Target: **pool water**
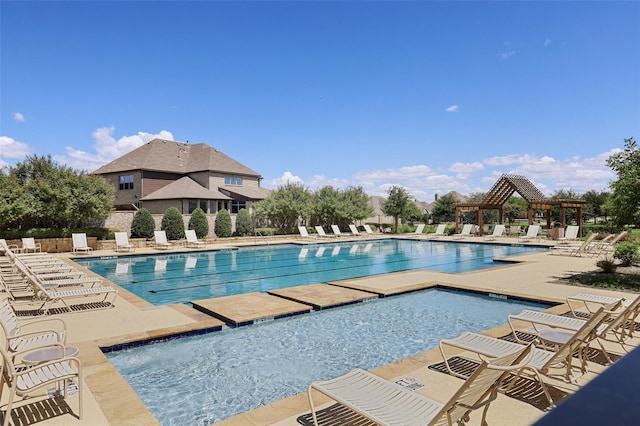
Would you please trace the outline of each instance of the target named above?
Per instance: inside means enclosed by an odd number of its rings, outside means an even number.
[[[526,246],[406,240],[394,240],[390,239],[305,245],[288,245],[245,247],[239,249],[123,257],[79,259],[75,260],[98,274],[156,305],[172,303],[185,303],[196,300],[253,292],[261,292],[288,287],[403,271],[419,269],[453,273],[458,273],[497,266],[496,258],[544,250],[547,248]]]
[[[370,369],[396,361],[436,347],[440,339],[454,337],[465,331],[480,331],[506,323],[508,314],[518,313],[523,309],[543,310],[546,305],[501,299],[461,292],[432,289],[308,314],[199,336],[175,339],[106,353],[109,359],[163,425],[207,425],[305,391],[310,382],[339,376],[356,367]]]

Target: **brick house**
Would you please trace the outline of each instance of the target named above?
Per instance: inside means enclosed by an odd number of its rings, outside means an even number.
[[[271,192],[267,189],[260,187],[261,175],[214,148],[203,143],[193,144],[159,139],[155,139],[92,172],[101,176],[114,186],[114,207],[118,210],[134,210],[144,207],[155,215],[162,215],[170,207],[175,207],[186,216],[199,207],[210,216],[225,208],[233,215],[243,208],[252,211],[252,203],[264,199]]]

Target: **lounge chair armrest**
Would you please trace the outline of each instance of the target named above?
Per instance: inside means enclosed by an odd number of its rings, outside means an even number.
[[[66,344],[66,330],[61,332],[51,329],[41,329],[41,330],[23,333],[17,334],[12,336],[7,339],[9,343],[14,340],[21,339],[26,339],[43,335],[48,334],[54,334],[58,336],[58,338],[62,344]],[[53,343],[47,343],[43,346],[47,346]]]
[[[66,324],[63,319],[59,318],[47,318],[43,319],[40,319],[28,321],[20,324],[22,330],[27,328],[31,328],[31,326],[37,325],[48,324],[47,327],[52,328],[58,328],[61,330],[57,332],[66,332],[67,329]]]

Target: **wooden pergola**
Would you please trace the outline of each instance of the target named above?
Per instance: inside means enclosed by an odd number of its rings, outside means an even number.
[[[577,225],[582,226],[582,207],[586,202],[582,200],[551,199],[546,197],[526,177],[518,175],[504,174],[493,186],[480,203],[458,203],[456,207],[455,222],[457,233],[459,229],[461,211],[476,211],[476,222],[479,226],[480,235],[483,235],[484,221],[482,210],[499,210],[499,224],[504,224],[504,206],[514,193],[518,193],[528,204],[527,216],[529,225],[533,224],[535,210],[546,210],[547,229],[551,229],[551,208],[559,205],[561,226],[566,228],[566,208],[577,209]]]

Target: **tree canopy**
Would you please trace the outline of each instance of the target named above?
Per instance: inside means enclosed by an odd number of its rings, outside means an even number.
[[[25,160],[8,169],[8,174],[0,173],[0,229],[19,228],[67,228],[80,227],[92,221],[105,219],[111,211],[113,198],[113,188],[101,177],[82,172],[60,165],[53,161],[51,156],[35,156],[27,156]]]
[[[407,191],[401,186],[394,185],[387,190],[388,196],[382,203],[380,208],[384,214],[394,217],[394,227],[393,232],[397,232],[399,219],[405,217],[408,207],[411,202],[411,199]]]
[[[620,226],[631,225],[640,226],[640,151],[635,140],[633,137],[624,140],[625,146],[623,151],[611,155],[607,161],[607,165],[617,174],[617,179],[609,184],[612,190],[611,201],[612,213],[615,223]]]

